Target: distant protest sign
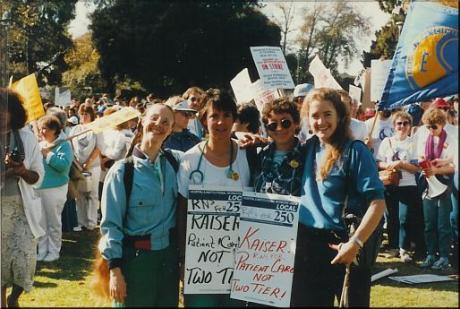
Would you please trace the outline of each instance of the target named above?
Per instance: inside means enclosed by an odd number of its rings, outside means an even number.
[[[391,60],[385,60],[375,59],[371,61],[371,83],[370,88],[371,86],[370,92],[371,90],[370,97],[373,102],[380,101],[390,70],[392,62]]]
[[[62,106],[67,106],[71,105],[71,93],[69,89],[67,88],[62,88],[56,87],[55,90],[55,101],[54,99],[55,105]]]
[[[309,72],[313,75],[314,79],[315,88],[319,88],[324,87],[336,89],[341,90],[342,88],[332,75],[329,69],[328,70],[317,55],[311,62],[309,68]]]
[[[185,255],[184,294],[230,294],[230,283],[233,273],[236,250],[238,243],[239,213],[241,205],[242,192],[218,186],[206,186],[205,190],[203,186],[191,185],[189,189],[187,216],[186,249]]]
[[[230,82],[233,92],[237,101],[237,103],[247,102],[253,99],[252,84],[247,68],[245,68],[234,77]]]
[[[362,92],[361,88],[354,86],[350,84],[349,87],[349,93],[350,97],[358,103],[361,102],[361,92]]]
[[[299,197],[249,192],[244,192],[240,215],[239,246],[237,251],[235,269],[231,287],[231,298],[278,307],[289,307],[290,303],[294,268],[299,208]]]
[[[294,84],[285,59],[280,47],[268,46],[259,46],[257,47],[250,47],[251,53],[257,69],[261,81],[266,89],[294,89]]]
[[[265,88],[265,87],[263,83],[260,79],[258,80],[252,84],[252,89],[255,103],[259,111],[262,113],[263,108],[264,104],[275,99],[280,98],[280,96],[279,92],[275,89],[271,89]]]
[[[99,133],[105,130],[105,129],[112,128],[127,121],[140,116],[139,111],[134,108],[130,107],[123,107],[123,108],[112,114],[98,118],[94,121],[84,126],[86,129],[91,130],[95,133]]]

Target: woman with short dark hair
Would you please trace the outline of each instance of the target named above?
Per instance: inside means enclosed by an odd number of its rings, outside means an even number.
[[[23,291],[29,292],[32,287],[36,264],[36,249],[37,239],[44,234],[39,223],[41,215],[41,204],[40,199],[34,190],[43,180],[44,170],[38,142],[36,138],[29,128],[24,128],[28,116],[22,105],[20,95],[10,90],[0,87],[0,136],[1,144],[7,147],[0,147],[0,167],[2,208],[1,225],[1,307],[19,307],[18,300]],[[6,298],[6,290],[7,286],[12,286],[11,294]]]

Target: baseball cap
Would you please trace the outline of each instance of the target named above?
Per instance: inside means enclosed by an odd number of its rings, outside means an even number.
[[[432,106],[434,107],[442,109],[445,108],[450,108],[450,105],[442,98],[437,98],[433,101]]]
[[[72,116],[68,118],[67,121],[68,122],[73,125],[77,125],[79,122],[77,117],[76,116]]]
[[[197,112],[196,110],[189,107],[189,104],[187,100],[183,100],[176,104],[169,104],[171,108],[175,111],[183,111],[196,113]]]
[[[295,86],[294,90],[293,97],[306,96],[312,89],[313,91],[314,86],[308,83],[304,83],[296,86]]]

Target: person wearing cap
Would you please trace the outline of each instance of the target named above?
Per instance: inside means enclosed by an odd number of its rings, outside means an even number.
[[[189,88],[183,93],[182,97],[189,102],[189,108],[194,109],[198,114],[203,107],[203,99],[205,92],[200,88],[195,86]],[[188,127],[191,133],[195,134],[198,138],[203,139],[205,136],[205,130],[200,121],[196,117],[189,122]]]
[[[303,103],[306,96],[310,91],[314,89],[314,86],[308,83],[304,83],[296,86],[295,86],[293,94],[293,101],[297,106],[297,107],[300,113],[301,112],[302,106]],[[306,117],[301,117],[300,127],[300,131],[297,135],[297,137],[301,143],[304,143],[307,139],[311,137],[310,129],[309,128],[308,121]]]
[[[163,145],[163,147],[181,151],[185,152],[197,144],[202,140],[195,135],[196,134],[191,133],[188,127],[190,119],[194,119],[196,115],[196,111],[189,107],[189,102],[183,98],[179,96],[173,96],[168,99],[165,104],[171,107],[174,111],[175,121],[172,134],[167,138]]]

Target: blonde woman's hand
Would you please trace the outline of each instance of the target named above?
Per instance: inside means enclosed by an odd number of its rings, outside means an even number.
[[[110,274],[109,287],[110,297],[119,303],[124,303],[125,299],[127,295],[126,284],[125,280],[120,268],[118,267],[117,267],[110,270]]]
[[[331,262],[331,264],[343,264],[348,265],[350,264],[355,260],[360,248],[358,246],[353,240],[349,240],[349,241],[345,243],[341,243],[337,245],[333,244],[329,244],[329,247],[333,249],[338,251],[337,255],[335,257]]]

